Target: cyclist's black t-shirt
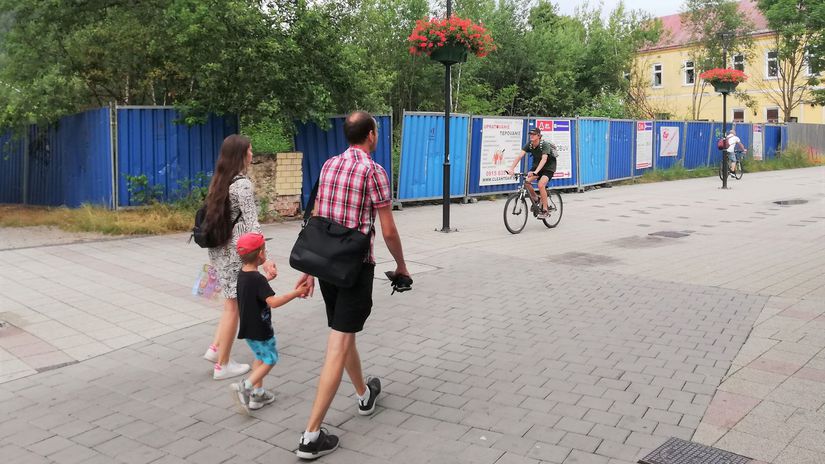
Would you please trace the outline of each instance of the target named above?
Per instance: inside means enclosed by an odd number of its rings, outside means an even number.
[[[265,277],[259,271],[245,271],[241,270],[238,275],[237,292],[240,319],[239,324],[238,338],[263,341],[272,338],[274,334],[271,321],[271,311],[266,302],[267,298],[275,294]]]
[[[530,154],[532,159],[532,166],[530,170],[533,171],[537,168],[541,160],[542,154],[548,154],[547,160],[541,171],[551,176],[553,172],[555,172],[557,164],[556,157],[556,147],[550,142],[542,140],[535,148],[529,142],[521,149]]]

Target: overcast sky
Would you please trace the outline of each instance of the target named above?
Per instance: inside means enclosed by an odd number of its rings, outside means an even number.
[[[685,0],[624,0],[625,9],[636,9],[645,11],[656,17],[679,13]],[[589,2],[584,0],[563,1],[559,0],[553,0],[559,7],[560,13],[569,15],[574,13],[577,7],[586,3],[593,5],[597,4],[600,0],[590,0]],[[608,12],[612,11],[618,4],[620,0],[601,0],[603,6],[603,11]]]

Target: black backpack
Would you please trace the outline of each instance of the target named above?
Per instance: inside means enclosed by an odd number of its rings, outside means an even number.
[[[206,221],[206,214],[207,206],[205,202],[196,212],[194,226],[190,237],[190,241],[194,239],[195,243],[202,248],[213,248],[222,246],[228,242],[231,238],[233,229],[242,215],[241,210],[226,230],[219,230],[214,228],[210,228]],[[227,196],[225,214],[231,214],[231,204]],[[237,177],[232,182],[238,179],[241,177]]]

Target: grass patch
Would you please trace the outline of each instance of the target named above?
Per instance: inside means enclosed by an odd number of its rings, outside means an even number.
[[[779,157],[760,161],[752,159],[750,152],[742,161],[745,173],[812,167],[825,164],[825,158],[818,156],[802,147],[795,145],[790,145]],[[718,166],[705,166],[689,170],[680,165],[665,169],[657,169],[645,172],[642,176],[634,179],[618,182],[614,185],[624,185],[659,182],[695,178],[718,176]]]
[[[125,210],[114,211],[99,207],[87,205],[74,209],[62,207],[38,207],[15,205],[0,205],[0,227],[52,226],[71,232],[94,232],[112,235],[153,235],[189,231],[194,223],[194,210],[175,207],[163,204],[154,204],[149,206]]]

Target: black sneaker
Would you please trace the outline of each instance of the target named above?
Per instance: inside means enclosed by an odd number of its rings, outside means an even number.
[[[381,384],[379,379],[375,377],[370,377],[366,383],[371,395],[366,402],[358,401],[358,409],[360,415],[369,415],[373,413],[375,408],[377,398],[381,390]]]
[[[339,440],[337,436],[328,434],[326,428],[321,428],[319,437],[313,442],[306,444],[303,443],[303,433],[301,439],[299,439],[299,446],[296,452],[297,457],[307,460],[313,460],[325,455],[329,454],[336,450],[339,444]]]

